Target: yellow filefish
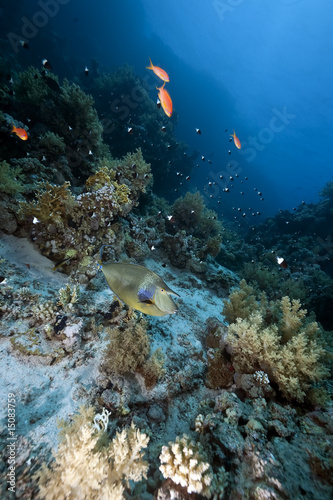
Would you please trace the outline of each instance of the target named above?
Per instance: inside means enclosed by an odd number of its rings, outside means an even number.
[[[145,314],[153,316],[163,316],[177,312],[177,307],[169,295],[179,296],[176,292],[172,291],[156,273],[142,266],[128,263],[115,263],[113,262],[106,264],[101,263],[101,268],[103,273],[110,288],[120,300],[129,306]]]

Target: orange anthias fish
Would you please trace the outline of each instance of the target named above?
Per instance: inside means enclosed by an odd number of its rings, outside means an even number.
[[[172,101],[170,96],[166,89],[164,89],[165,82],[164,82],[162,87],[158,88],[157,86],[156,89],[159,90],[158,97],[161,103],[163,109],[165,113],[168,117],[171,117],[173,108]]]
[[[150,69],[159,77],[159,78],[165,82],[169,82],[169,77],[167,73],[161,68],[153,65],[153,64],[150,58],[150,66],[145,68]]]
[[[18,128],[13,125],[12,132],[13,133],[14,133],[22,140],[26,140],[28,139],[28,135],[26,130],[22,128]]]
[[[241,149],[241,143],[240,141],[236,135],[235,131],[232,131],[235,133],[231,134],[230,134],[234,139],[234,143],[237,148],[240,149]]]

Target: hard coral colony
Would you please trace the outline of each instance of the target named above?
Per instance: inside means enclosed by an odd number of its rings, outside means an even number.
[[[329,266],[308,230],[309,220],[323,237],[333,212],[333,183],[326,184],[318,203],[287,216],[302,234],[292,243],[284,229],[287,215],[281,212],[245,235],[230,220],[222,223],[219,205],[212,202],[213,182],[204,190],[185,188],[198,153],[186,154],[187,146],[175,136],[176,113],[165,85],[170,80],[166,71],[150,62],[149,70],[164,82],[158,88],[162,111],[150,96],[145,80],[126,65],[106,74],[93,62],[74,75],[76,62],[63,80],[53,72],[49,59],[43,61],[41,69],[7,59],[14,81],[7,80],[0,64],[0,209],[0,343],[3,356],[1,380],[12,401],[1,415],[2,466],[1,499],[14,492],[18,498],[73,499],[175,498],[192,499],[332,498],[333,457],[332,378],[332,323],[327,314],[333,291]],[[5,419],[15,411],[15,436],[9,435]],[[235,132],[230,136],[238,150],[242,146]],[[15,447],[15,470],[8,467]],[[200,141],[202,129],[191,127]]]

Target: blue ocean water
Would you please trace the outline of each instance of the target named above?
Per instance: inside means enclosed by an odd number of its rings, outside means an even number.
[[[333,14],[333,4],[327,0],[281,0],[277,2],[264,0],[248,1],[241,0],[209,1],[204,0],[156,2],[152,0],[112,2],[71,0],[59,8],[59,12],[43,30],[53,29],[62,41],[62,49],[58,56],[88,63],[94,57],[104,68],[115,68],[125,62],[134,67],[137,74],[147,78],[148,55],[158,65],[166,69],[170,75],[170,90],[178,117],[177,136],[188,144],[191,150],[197,150],[213,162],[193,171],[190,187],[203,188],[209,179],[214,180],[214,174],[224,171],[231,159],[241,175],[250,177],[245,200],[239,196],[240,186],[235,186],[232,203],[258,204],[252,192],[254,187],[263,192],[265,202],[259,206],[263,214],[273,214],[279,209],[290,209],[304,200],[308,203],[317,201],[319,189],[332,177],[333,66],[331,59],[333,44],[331,21]],[[239,152],[227,141],[234,128],[242,144],[242,148]],[[155,99],[154,81],[150,80],[151,94]],[[202,130],[202,136],[195,135],[196,126]],[[31,2],[29,8],[33,10],[35,2]],[[44,51],[39,47],[40,57]]]

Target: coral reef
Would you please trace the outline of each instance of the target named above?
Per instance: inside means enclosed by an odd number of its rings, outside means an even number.
[[[20,182],[19,178],[21,173],[21,168],[17,166],[18,167],[11,167],[6,161],[0,162],[0,192],[11,195],[15,195],[24,191],[25,189],[24,185]]]
[[[321,200],[316,204],[301,203],[293,212],[283,211],[268,219],[248,233],[245,238],[246,244],[252,246],[251,259],[256,265],[253,272],[249,264],[245,267],[243,276],[254,286],[268,292],[269,298],[275,299],[280,294],[286,294],[293,298],[298,298],[306,305],[307,309],[314,311],[319,322],[328,330],[333,328],[332,317],[327,313],[332,307],[333,281],[332,252],[332,244],[331,237],[333,230],[331,213],[332,209],[331,185],[330,181],[321,191]],[[289,269],[281,269],[277,274],[276,255],[285,257]],[[264,288],[267,282],[268,289]]]
[[[184,229],[187,234],[191,234],[195,237],[203,237],[208,240],[211,237],[218,235],[222,230],[221,222],[217,218],[217,214],[213,211],[206,208],[204,202],[203,196],[198,192],[192,193],[188,192],[185,196],[177,199],[170,209],[174,219],[175,230]]]
[[[166,220],[165,225],[160,227],[161,231],[160,237],[163,241],[163,247],[171,263],[175,266],[181,268],[190,267],[195,271],[202,272],[201,267],[202,261],[207,259],[208,256],[216,256],[220,249],[222,225],[215,212],[206,208],[203,197],[197,192],[193,193],[188,192],[185,196],[177,199],[171,207],[163,206]]]
[[[74,418],[73,423],[62,430],[62,438],[50,469],[44,464],[41,470],[35,474],[39,488],[38,498],[50,500],[54,499],[101,498],[101,489],[103,493],[103,498],[113,500],[124,499],[125,487],[129,488],[131,480],[136,482],[147,476],[148,464],[143,458],[142,449],[147,447],[149,437],[138,430],[134,425],[117,433],[108,445],[98,446],[101,435],[93,424],[93,408],[82,408],[79,415]]]
[[[149,353],[149,338],[147,332],[147,324],[145,320],[138,322],[132,320],[121,328],[118,327],[108,328],[107,332],[110,340],[105,353],[104,367],[106,371],[110,373],[123,374],[129,371],[134,371],[145,363]]]
[[[0,228],[3,233],[0,248],[0,340],[3,357],[3,389],[17,397],[17,498],[177,498],[181,500],[192,498],[296,498],[329,500],[332,496],[332,364],[333,334],[321,328],[333,329],[332,314],[333,273],[331,248],[333,183],[329,183],[321,190],[319,203],[280,213],[248,231],[247,235],[227,221],[221,222],[199,192],[186,192],[186,181],[197,153],[187,154],[187,146],[174,137],[177,112],[168,121],[149,96],[147,82],[126,65],[110,74],[100,73],[95,62],[88,78],[69,71],[75,79],[61,81],[50,71],[22,67],[13,60],[9,61],[15,77],[8,83],[5,54],[0,63],[0,140],[2,147],[0,167]],[[122,304],[104,285],[104,279],[97,272],[101,244],[106,258],[141,263],[161,275],[179,291],[179,312],[165,319],[144,318]],[[0,421],[1,449],[0,474],[4,474],[8,461],[6,411],[4,404]],[[23,142],[11,132],[13,124],[28,131],[29,139]],[[57,448],[55,420],[63,417],[57,450],[50,462],[51,449]],[[6,500],[9,493],[2,482],[0,496]],[[287,267],[279,267],[277,255],[286,259]],[[87,406],[72,416],[82,402]],[[142,455],[147,447],[147,461]]]
[[[104,133],[104,140],[110,147],[110,151],[114,157],[121,157],[134,150],[141,147],[144,158],[151,166],[153,176],[157,176],[160,181],[153,186],[156,193],[172,196],[175,189],[179,190],[178,181],[175,173],[180,170],[184,175],[188,175],[193,167],[193,163],[197,153],[186,155],[187,146],[182,141],[177,141],[173,134],[176,117],[175,112],[171,120],[166,121],[163,111],[157,109],[156,104],[150,99],[146,82],[136,75],[131,67],[125,65],[115,70],[112,74],[103,74],[94,79],[93,91],[96,96],[96,108],[103,115]]]
[[[224,302],[223,310],[223,314],[225,318],[228,323],[232,323],[236,322],[237,318],[243,319],[247,319],[251,313],[255,313],[258,309],[259,305],[257,301],[256,295],[253,288],[247,284],[245,280],[241,280],[239,284],[239,288],[235,288],[230,295],[228,300]]]
[[[303,401],[313,382],[318,382],[330,374],[324,363],[325,350],[320,337],[320,330],[318,324],[305,319],[306,313],[297,300],[290,301],[289,297],[284,297],[279,301],[270,305],[270,309],[258,308],[251,312],[251,308],[247,308],[247,314],[229,325],[226,341],[228,351],[231,355],[234,368],[237,372],[249,374],[262,370],[267,374],[270,381],[276,383],[283,396],[290,400]]]
[[[145,320],[137,321],[133,318],[116,327],[109,327],[105,330],[110,340],[105,351],[105,355],[103,363],[103,368],[107,374],[117,374],[124,375],[128,372],[138,372],[144,377],[147,388],[151,389],[165,373],[164,364],[165,358],[163,353],[160,348],[155,351],[148,357],[150,353],[150,340],[147,331],[147,323]]]
[[[19,73],[15,82],[14,87],[16,97],[19,102],[29,105],[29,111],[37,108],[48,98],[52,96],[52,91],[47,84],[40,71],[32,66],[31,66],[26,70]],[[54,74],[48,78],[51,78],[58,83],[58,79]]]
[[[21,223],[27,225],[27,218],[34,223],[30,224],[31,235],[43,254],[50,257],[56,261],[71,258],[71,265],[74,270],[79,266],[85,273],[85,268],[91,264],[90,258],[100,247],[104,243],[114,243],[116,236],[113,224],[121,216],[128,214],[135,204],[140,193],[145,187],[149,181],[149,177],[140,181],[140,186],[135,179],[132,192],[132,185],[120,184],[117,180],[112,180],[117,174],[106,166],[99,168],[96,173],[89,177],[86,183],[86,192],[74,197],[69,190],[69,182],[65,182],[62,186],[54,186],[47,182],[39,188],[36,194],[36,201],[21,203]],[[149,171],[149,166],[144,163],[140,151],[138,153],[141,167]]]
[[[206,498],[211,498],[211,493],[212,473],[210,465],[207,461],[207,457],[200,443],[194,443],[186,434],[181,437],[177,437],[175,442],[162,447],[160,458],[161,463],[160,470],[165,478],[171,478],[173,482],[186,488],[188,493],[200,493]]]
[[[50,157],[55,157],[65,153],[66,147],[65,143],[63,138],[58,135],[51,132],[46,132],[41,138],[39,143],[41,151],[45,154]]]

